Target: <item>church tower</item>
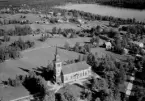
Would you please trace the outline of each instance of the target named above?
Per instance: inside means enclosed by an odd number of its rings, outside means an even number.
[[[56,48],[54,56],[53,65],[54,63],[54,67],[55,71],[54,69],[55,73],[55,77],[56,83],[61,83],[62,82],[61,78],[62,66],[62,62],[60,60],[60,55],[59,57],[57,46],[56,47]]]

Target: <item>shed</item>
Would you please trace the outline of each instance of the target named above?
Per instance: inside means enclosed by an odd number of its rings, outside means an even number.
[[[124,53],[124,54],[128,54],[129,50],[125,48],[123,49]]]
[[[112,46],[111,42],[106,42],[104,43],[105,45],[106,50],[110,50],[112,47]]]

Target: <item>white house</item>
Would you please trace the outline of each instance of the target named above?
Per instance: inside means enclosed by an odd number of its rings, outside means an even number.
[[[60,23],[61,23],[65,22],[61,19],[58,19],[59,24]]]
[[[55,12],[50,12],[47,14],[53,15],[54,13]]]
[[[129,96],[131,95],[131,91],[133,87],[133,84],[130,82],[129,82],[126,89],[126,95]]]
[[[123,49],[124,53],[124,54],[128,54],[129,50],[125,48]]]
[[[111,42],[106,42],[104,43],[106,50],[110,50],[112,47],[112,46]]]
[[[77,19],[80,24],[84,24],[84,21],[81,19]]]
[[[61,16],[61,13],[57,13],[57,16]]]

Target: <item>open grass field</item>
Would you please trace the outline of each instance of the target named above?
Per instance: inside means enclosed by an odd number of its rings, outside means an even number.
[[[89,38],[75,38],[71,39],[63,38],[49,38],[45,43],[41,43],[37,42],[37,44],[34,49],[30,49],[22,52],[21,55],[22,53],[23,58],[22,58],[15,60],[9,60],[4,62],[0,64],[0,75],[1,79],[3,79],[9,77],[15,77],[16,74],[27,74],[23,70],[18,67],[20,67],[24,69],[30,69],[35,68],[41,66],[47,66],[48,62],[48,60],[51,61],[55,58],[54,57],[55,47],[51,47],[49,46],[54,46],[63,47],[66,41],[67,42],[72,46],[77,42],[84,42],[89,41]],[[67,51],[68,50],[59,49],[59,51],[60,57],[62,61],[67,60],[75,59],[78,58],[78,53]]]
[[[110,51],[106,51],[106,50],[107,49],[103,48],[97,47],[99,48],[92,48],[91,51],[94,55],[97,51],[98,57],[106,56],[107,55],[113,57],[111,58],[121,61],[119,60],[124,61],[127,59],[128,55],[124,55],[116,54]]]
[[[60,23],[56,24],[32,24],[30,25],[33,30],[35,30],[39,28],[40,29],[48,30],[52,30],[52,28],[57,27],[55,28],[69,29],[71,28],[76,30],[80,30],[81,28],[76,26],[76,24],[68,23]]]
[[[16,20],[28,20],[32,22],[39,21],[40,20],[40,16],[39,18],[37,14],[33,14],[29,13],[30,14],[24,14],[18,13],[16,14],[1,14],[0,17],[5,18],[3,19]],[[25,18],[20,18],[21,16],[25,16]]]
[[[46,30],[50,30],[51,32],[52,28],[56,27],[57,28],[67,29],[71,29],[80,30],[81,28],[76,26],[76,24],[68,23],[61,23],[59,24],[26,24],[29,25],[32,29],[33,30],[38,30],[36,29]],[[10,24],[8,25],[0,25],[0,29],[3,29],[7,31],[12,29],[12,30],[16,27],[14,26],[18,26],[22,27],[26,25],[16,24]]]
[[[1,79],[4,79],[8,77],[15,77],[15,76],[20,74],[24,74],[28,73],[23,70],[32,70],[30,69],[42,66],[47,66],[49,60],[50,62],[54,59],[55,47],[48,47],[46,48],[42,48],[35,50],[22,53],[23,57],[23,58],[16,60],[9,60],[2,63],[0,65],[1,68],[0,69]],[[62,49],[59,49],[59,51],[60,57],[62,61],[67,60],[69,60],[78,58],[78,54],[74,52],[70,52]]]
[[[65,38],[49,38],[48,41],[47,39],[45,43],[46,43],[51,46],[57,46],[55,45],[62,47],[63,47],[66,42],[71,46],[71,47],[75,45],[76,43],[77,42],[82,43],[91,41],[90,40],[90,38],[88,37],[83,37],[85,38],[81,37],[77,37],[79,38],[69,38],[71,39]]]
[[[28,96],[29,94],[29,92],[23,87],[14,87],[16,88],[12,87],[7,87],[9,88],[0,88],[0,98],[4,99],[2,100],[4,101],[8,101],[19,98],[19,97]]]

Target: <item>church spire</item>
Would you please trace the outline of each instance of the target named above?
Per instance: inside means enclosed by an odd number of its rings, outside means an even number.
[[[54,59],[55,62],[60,61],[58,51],[58,47],[56,45],[56,48],[54,56],[55,56]]]

